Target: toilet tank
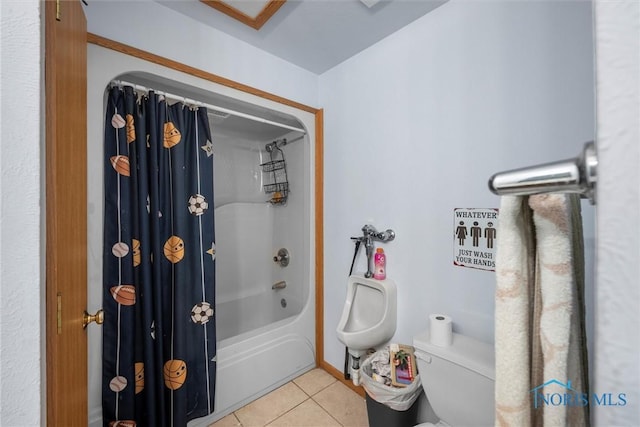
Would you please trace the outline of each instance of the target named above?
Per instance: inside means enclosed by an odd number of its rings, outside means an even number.
[[[494,426],[494,405],[495,355],[493,345],[481,342],[454,332],[452,345],[445,347],[436,346],[430,343],[428,330],[414,338],[414,345],[418,368],[427,399],[435,413],[441,420],[452,426]]]

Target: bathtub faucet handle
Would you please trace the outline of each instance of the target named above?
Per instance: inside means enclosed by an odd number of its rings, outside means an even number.
[[[288,250],[285,248],[280,248],[276,256],[273,257],[273,261],[276,263],[279,263],[281,267],[285,267],[289,265],[290,260],[290,256]]]

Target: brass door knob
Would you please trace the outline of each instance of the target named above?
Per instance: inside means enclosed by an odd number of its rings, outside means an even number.
[[[99,325],[103,324],[104,320],[104,312],[101,308],[96,313],[95,315],[91,315],[85,310],[83,314],[83,329],[85,329],[90,323],[94,322]]]

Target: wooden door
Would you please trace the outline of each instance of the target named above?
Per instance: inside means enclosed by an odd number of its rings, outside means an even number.
[[[46,158],[45,162],[46,212],[46,306],[47,426],[87,426],[87,338],[82,326],[82,316],[86,303],[86,260],[87,222],[86,203],[86,21],[80,0],[45,1],[45,48]]]

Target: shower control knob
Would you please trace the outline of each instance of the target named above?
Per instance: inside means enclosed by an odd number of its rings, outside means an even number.
[[[273,261],[276,263],[279,263],[281,267],[285,267],[289,265],[290,259],[289,253],[287,249],[285,248],[280,248],[276,256],[273,257]]]

